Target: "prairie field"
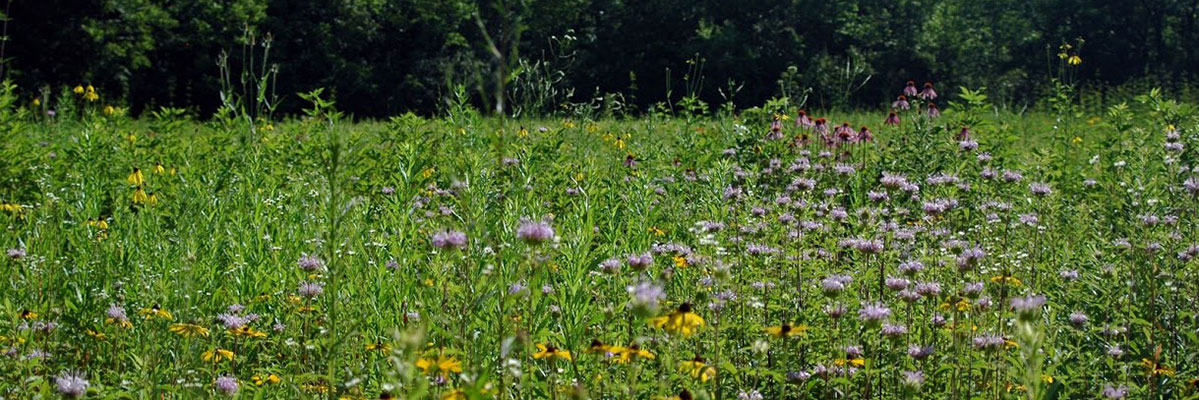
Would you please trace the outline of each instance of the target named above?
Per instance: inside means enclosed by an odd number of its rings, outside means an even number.
[[[302,116],[277,121],[197,120],[165,110],[135,119],[90,103],[53,117],[19,111],[3,114],[6,139],[0,144],[1,272],[8,277],[0,297],[0,398],[184,399],[232,396],[248,399],[582,399],[1196,399],[1199,347],[1199,236],[1196,109],[1153,92],[1092,112],[1016,111],[990,105],[981,94],[964,91],[950,105],[846,112],[763,108],[708,115],[652,113],[635,118],[591,117],[500,118],[462,107],[431,119],[407,114],[384,121],[351,121],[317,96]]]

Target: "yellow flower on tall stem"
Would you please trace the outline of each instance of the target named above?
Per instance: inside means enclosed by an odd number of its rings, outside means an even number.
[[[782,325],[768,327],[764,329],[767,334],[775,338],[786,338],[806,335],[808,328],[808,326],[803,324],[795,326],[786,323],[780,324]]]
[[[435,376],[439,375],[445,377],[452,373],[460,373],[463,371],[461,363],[455,357],[448,355],[443,351],[440,351],[436,358],[430,357],[422,357],[415,362],[415,366],[428,376]]]
[[[685,361],[680,365],[680,372],[687,374],[694,379],[698,379],[702,382],[706,382],[714,377],[716,373],[715,368],[706,365],[706,361],[704,358],[697,356],[691,360]]]
[[[656,328],[665,330],[669,334],[679,334],[685,337],[689,337],[696,333],[698,329],[704,326],[705,322],[703,318],[693,312],[691,303],[683,303],[674,311],[664,316],[656,317],[649,320],[650,325]]]
[[[186,323],[176,323],[168,327],[168,330],[181,336],[189,338],[198,336],[203,337],[209,337],[209,330],[202,326],[196,324]]]
[[[144,176],[141,170],[137,167],[133,167],[132,172],[128,175],[126,180],[129,185],[134,186],[140,186],[144,185],[145,181]]]
[[[154,304],[152,307],[139,310],[139,314],[145,316],[146,319],[159,318],[169,320],[173,320],[173,315],[168,311],[162,308],[158,304]]]
[[[559,349],[551,344],[542,344],[540,343],[536,345],[538,351],[532,355],[534,359],[548,359],[552,360],[556,358],[568,361],[573,360],[570,351]]]
[[[230,361],[234,360],[235,354],[230,350],[217,348],[206,351],[202,355],[203,361],[208,362],[218,363],[224,360]]]

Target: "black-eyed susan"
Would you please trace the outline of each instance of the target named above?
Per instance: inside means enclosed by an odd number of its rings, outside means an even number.
[[[614,346],[609,345],[604,343],[598,339],[593,339],[593,340],[585,352],[589,354],[596,354],[605,355],[611,353]]]
[[[378,352],[386,352],[390,351],[390,346],[380,341],[379,341],[365,345],[365,350],[369,352],[375,351]]]
[[[794,325],[784,323],[778,326],[771,326],[764,329],[765,332],[772,337],[777,338],[787,338],[801,336],[805,335],[809,327],[806,324]]]
[[[991,278],[991,282],[998,283],[1013,286],[1021,286],[1023,281],[1009,274],[1001,274],[1003,275],[998,275]]]
[[[100,229],[108,229],[109,225],[105,219],[101,219],[90,219],[83,223],[87,226],[94,227]]]
[[[552,360],[556,358],[568,361],[572,360],[572,356],[570,352],[566,350],[560,349],[551,344],[544,344],[540,343],[536,345],[538,351],[533,354],[533,359],[548,359]]]
[[[268,336],[265,332],[257,330],[253,328],[248,325],[243,325],[237,328],[228,330],[229,333],[235,336],[250,338],[264,338]]]
[[[202,358],[204,362],[218,363],[225,361],[234,361],[235,355],[233,351],[227,349],[215,348],[202,353]]]
[[[860,358],[853,358],[849,359],[837,359],[832,363],[836,366],[844,366],[848,365],[853,367],[857,367],[859,368],[865,366],[867,360]]]
[[[1156,361],[1146,358],[1142,360],[1141,365],[1146,368],[1147,374],[1152,377],[1159,376],[1171,376],[1175,375],[1174,369],[1164,365],[1158,361]]]
[[[698,379],[702,382],[706,382],[714,377],[716,373],[715,368],[707,365],[704,358],[697,356],[692,359],[681,363],[679,368],[680,372],[684,373],[690,376],[694,379]]]
[[[147,319],[160,318],[158,319],[172,320],[173,316],[170,312],[162,308],[158,304],[154,304],[152,307],[139,310],[139,315],[143,316]]]
[[[87,335],[98,340],[104,340],[108,337],[102,332],[96,331],[92,329],[86,329],[85,332]]]
[[[415,366],[428,376],[438,376],[447,377],[452,373],[460,373],[463,371],[461,363],[457,359],[451,355],[447,355],[444,351],[440,351],[435,359],[431,356],[427,357],[422,357],[415,362]]]
[[[669,334],[677,334],[687,337],[692,336],[697,330],[705,325],[704,319],[693,312],[692,305],[686,302],[679,306],[676,310],[666,315],[653,318],[649,321],[650,325],[656,328],[665,330]]]
[[[278,375],[271,373],[266,373],[264,374],[259,374],[251,376],[251,381],[257,386],[263,386],[277,384],[283,381]]]
[[[32,320],[37,319],[39,315],[36,312],[26,309],[20,313],[19,318],[25,320]]]
[[[685,268],[689,266],[689,263],[686,257],[682,255],[677,254],[672,257],[673,264],[674,262],[675,267],[680,268]]]
[[[169,326],[168,330],[181,336],[189,338],[198,336],[201,337],[209,337],[209,330],[202,326],[196,324],[186,323],[177,323]]]
[[[626,347],[618,346],[614,346],[611,348],[611,352],[614,356],[611,361],[622,364],[639,359],[655,359],[656,357],[653,353],[647,350],[643,349],[637,344],[633,344]]]

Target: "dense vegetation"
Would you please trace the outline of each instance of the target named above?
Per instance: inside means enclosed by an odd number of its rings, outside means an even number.
[[[504,82],[505,113],[543,114],[583,107],[607,107],[615,114],[640,113],[661,101],[671,105],[690,95],[716,107],[734,98],[743,104],[761,104],[777,96],[818,108],[877,107],[892,97],[897,82],[933,80],[945,87],[988,87],[996,105],[1033,105],[1054,89],[1046,81],[1061,44],[1074,44],[1083,59],[1078,75],[1096,105],[1129,95],[1114,87],[1132,87],[1137,95],[1156,85],[1175,97],[1193,100],[1199,97],[1192,88],[1199,70],[1199,2],[1183,0],[1123,1],[1043,0],[769,0],[720,1],[668,0],[625,1],[605,0],[328,0],[44,0],[9,2],[5,68],[28,98],[89,83],[138,114],[165,106],[191,109],[205,117],[219,108],[222,83],[218,62],[226,51],[233,78],[227,85],[241,87],[238,70],[278,67],[279,111],[297,112],[304,102],[293,94],[325,86],[344,111],[357,116],[384,117],[412,110],[424,116],[443,109],[459,85],[484,109],[493,109],[499,80]],[[271,46],[265,65],[262,61],[268,36]],[[252,42],[242,29],[256,33]]]
[[[624,399],[1168,399],[1197,398],[1199,205],[1199,124],[1194,107],[1165,99],[1158,90],[1079,119],[1074,112],[996,112],[982,92],[963,90],[942,114],[927,107],[853,113],[773,114],[761,108],[710,118],[661,112],[637,119],[487,118],[461,102],[441,118],[397,117],[385,123],[349,123],[320,92],[308,93],[303,118],[272,123],[244,117],[197,122],[164,110],[139,120],[103,110],[94,91],[82,88],[54,118],[6,107],[0,118],[7,139],[0,144],[0,273],[8,277],[0,297],[0,397],[339,399],[619,398]]]

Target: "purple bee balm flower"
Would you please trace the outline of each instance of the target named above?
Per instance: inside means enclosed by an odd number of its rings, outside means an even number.
[[[901,382],[904,387],[915,389],[921,387],[925,381],[925,377],[922,371],[902,371],[902,378]]]
[[[553,228],[546,222],[536,222],[525,220],[517,230],[516,234],[519,239],[530,244],[538,244],[546,242],[554,238],[555,233]]]
[[[1089,319],[1086,314],[1079,311],[1073,311],[1069,316],[1069,320],[1071,324],[1077,328],[1081,328],[1086,325]]]
[[[870,325],[877,325],[890,316],[891,310],[880,303],[876,303],[864,305],[862,309],[859,310],[859,319],[864,322]]]
[[[80,398],[84,396],[90,384],[79,372],[63,372],[53,378],[58,392],[65,397],[70,398]]]
[[[1047,297],[1040,295],[1029,295],[1024,297],[1017,297],[1010,300],[1010,303],[1014,311],[1015,311],[1019,314],[1021,318],[1028,319],[1034,318],[1041,310],[1045,305],[1047,301]]]
[[[323,284],[314,282],[303,282],[299,285],[298,294],[307,298],[313,298],[318,296],[323,293]]]
[[[992,335],[982,335],[984,336],[975,337],[972,341],[973,346],[977,349],[982,350],[997,350],[1003,347],[1006,342],[1002,336]]]
[[[323,261],[315,256],[304,254],[298,259],[297,263],[298,267],[305,271],[309,271],[310,272],[318,270],[323,267]]]
[[[913,276],[917,274],[922,271],[925,267],[920,261],[916,260],[912,260],[901,263],[898,267],[900,273],[906,276]]]
[[[1042,183],[1031,183],[1029,186],[1029,191],[1035,195],[1043,197],[1049,195],[1052,191],[1049,185]]]
[[[907,327],[902,325],[884,324],[881,330],[881,334],[885,337],[890,338],[897,338],[907,334],[908,330]]]
[[[1106,354],[1111,357],[1118,358],[1124,355],[1123,349],[1118,345],[1112,345],[1107,347]]]
[[[909,284],[909,280],[902,278],[892,277],[888,277],[885,281],[885,285],[892,290],[898,291],[906,288]]]
[[[237,393],[239,386],[237,379],[235,377],[227,376],[222,376],[217,378],[214,384],[214,389],[221,394],[227,396],[232,396]]]
[[[381,189],[382,194],[387,195],[391,195],[395,193],[395,188],[390,186],[386,186]]]
[[[123,322],[128,320],[125,309],[119,305],[115,304],[111,304],[106,311],[106,316],[110,318],[116,322]]]
[[[1184,189],[1192,196],[1199,196],[1199,177],[1191,176],[1186,179],[1183,184]]]
[[[467,243],[467,237],[465,233],[458,231],[445,231],[434,234],[431,239],[431,244],[439,249],[448,250],[462,249],[466,247]]]
[[[829,317],[834,319],[838,319],[842,317],[847,313],[847,309],[844,305],[840,304],[833,304],[825,306],[824,311]]]
[[[932,345],[926,346],[921,346],[914,344],[910,344],[907,349],[907,355],[912,358],[916,360],[922,360],[927,358],[935,353],[935,349]]]
[[[1129,392],[1128,386],[1119,385],[1121,386],[1113,386],[1107,383],[1102,390],[1102,396],[1109,400],[1121,400],[1126,398]]]

